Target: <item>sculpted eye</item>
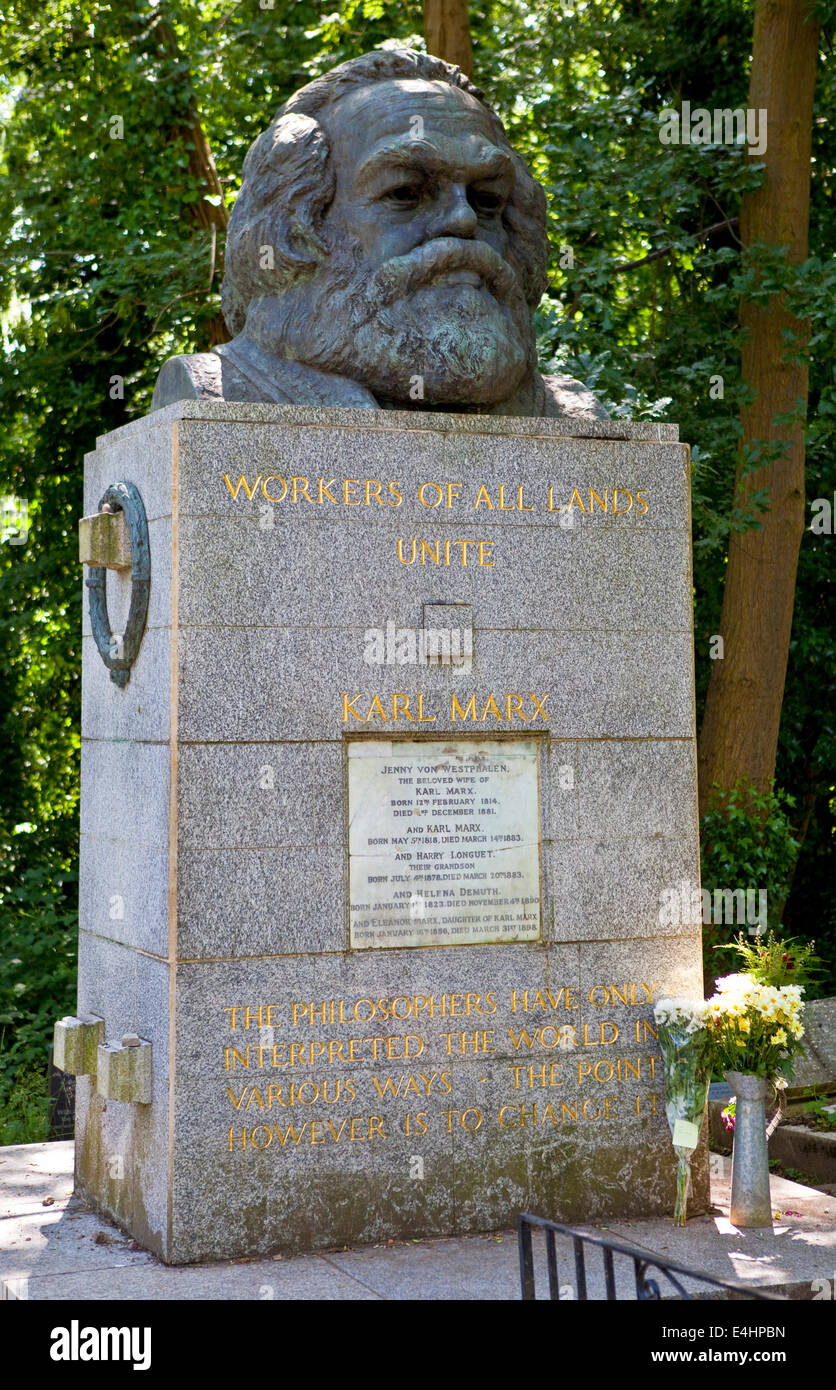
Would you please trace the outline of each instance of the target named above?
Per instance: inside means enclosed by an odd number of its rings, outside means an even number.
[[[386,200],[398,206],[405,207],[417,204],[421,195],[421,186],[416,184],[404,184],[391,189],[384,195]]]
[[[502,210],[505,200],[500,194],[488,190],[470,189],[468,193],[468,200],[476,212],[482,215],[493,215]]]

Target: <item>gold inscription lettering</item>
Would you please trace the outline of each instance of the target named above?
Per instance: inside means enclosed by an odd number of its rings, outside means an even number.
[[[441,501],[443,496],[443,491],[439,484],[432,482],[426,482],[419,488],[419,499],[423,506],[432,507],[438,506]],[[435,488],[437,495],[435,500],[427,501],[424,496],[425,488]]]
[[[496,719],[501,721],[502,717],[498,708],[493,694],[491,692],[479,720],[483,723],[489,711]]]
[[[423,699],[423,694],[419,692],[418,695],[418,722],[433,722],[437,719],[437,715],[435,714],[425,716],[423,712],[423,707],[422,703]]]
[[[409,697],[406,693],[400,692],[394,692],[392,698],[392,718],[393,722],[397,722],[402,705],[402,712],[404,717],[414,722],[413,716],[409,711]]]
[[[292,483],[292,500],[295,504],[299,499],[297,492],[297,484],[300,485],[298,490],[305,498],[310,503],[312,500],[307,491],[308,485],[308,479],[304,477],[293,477],[291,481]]]
[[[343,697],[344,701],[343,722],[348,722],[349,712],[360,722],[366,722],[363,716],[358,713],[354,708],[356,701],[362,697],[362,692],[349,700],[347,693],[344,693]]]
[[[475,700],[476,700],[475,694],[472,694],[463,712],[456,696],[452,694],[451,701],[451,721],[455,721],[457,717],[463,721],[469,716],[474,722],[476,719]]]
[[[273,503],[277,503],[283,501],[287,493],[287,483],[285,479],[278,475],[268,475],[262,482],[261,492],[267,500]],[[277,481],[282,484],[283,490],[280,497],[274,497],[267,490],[267,484],[273,481]]]
[[[548,693],[542,696],[542,701],[538,700],[533,693],[529,692],[530,697],[536,707],[535,711],[531,718],[532,722],[536,718],[537,712],[541,715],[544,721],[548,722],[548,717],[543,708],[544,703],[549,697]]]
[[[247,484],[245,477],[241,475],[238,484],[233,488],[228,475],[224,474],[222,476],[234,500],[237,500],[238,494],[242,486],[246,494],[248,500],[251,500],[261,480],[260,473],[250,489]]]
[[[512,713],[516,714],[524,722],[528,722],[527,716],[522,713],[522,696],[514,692],[506,694],[506,700],[507,720],[510,722],[512,718]]]

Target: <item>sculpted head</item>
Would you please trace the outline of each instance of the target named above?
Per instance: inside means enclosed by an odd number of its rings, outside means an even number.
[[[249,150],[228,230],[222,306],[228,327],[263,353],[343,376],[366,387],[381,403],[492,404],[507,400],[536,370],[532,314],[545,287],[547,250],[544,194],[509,144],[500,121],[466,77],[440,60],[410,51],[378,51],[341,65],[295,93]]]

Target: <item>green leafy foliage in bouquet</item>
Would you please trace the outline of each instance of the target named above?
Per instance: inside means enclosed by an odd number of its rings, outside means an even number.
[[[794,938],[780,938],[771,929],[765,938],[748,939],[741,931],[734,942],[714,948],[718,950],[734,950],[742,957],[745,973],[757,982],[776,987],[792,984],[804,986],[821,969],[821,963],[815,952],[815,942]]]

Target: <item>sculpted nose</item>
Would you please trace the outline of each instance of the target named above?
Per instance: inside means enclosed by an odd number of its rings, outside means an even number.
[[[446,189],[440,196],[438,206],[428,228],[428,232],[431,237],[449,236],[471,238],[475,235],[478,225],[478,217],[468,200],[466,187],[462,185],[455,185]]]

